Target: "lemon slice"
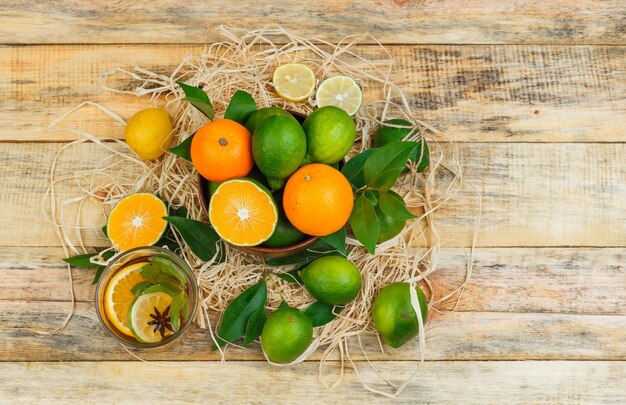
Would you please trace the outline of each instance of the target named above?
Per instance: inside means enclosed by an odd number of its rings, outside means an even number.
[[[303,101],[313,94],[315,87],[315,76],[312,70],[306,65],[295,63],[290,63],[279,66],[275,71],[273,77],[274,86],[279,96],[289,101],[298,102]]]
[[[319,86],[316,94],[316,98],[318,107],[322,107],[332,105],[342,109],[352,116],[359,110],[362,102],[362,93],[360,87],[355,80],[347,76],[334,76],[323,81]]]
[[[155,343],[163,340],[159,332],[154,331],[156,325],[149,324],[153,319],[150,315],[155,313],[155,308],[158,309],[159,313],[163,314],[172,303],[173,297],[164,292],[154,292],[137,297],[130,310],[129,315],[132,332],[139,341],[146,343]],[[165,336],[171,334],[170,330],[165,329]]]
[[[128,310],[136,296],[132,294],[131,289],[138,283],[147,280],[141,275],[140,270],[148,262],[141,262],[129,266],[119,271],[113,277],[109,283],[105,292],[105,310],[107,317],[114,326],[121,332],[129,336],[133,336],[128,319]]]

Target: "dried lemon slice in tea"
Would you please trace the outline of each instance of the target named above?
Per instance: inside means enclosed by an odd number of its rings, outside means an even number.
[[[254,246],[264,242],[274,233],[278,219],[278,213],[276,204],[270,192],[259,183],[248,179],[236,179],[224,182],[218,187],[212,196],[209,205],[209,218],[212,225],[221,238],[235,246]]]
[[[130,291],[134,286],[139,283],[147,280],[141,275],[140,269],[149,262],[142,262],[133,264],[119,271],[114,275],[109,283],[105,292],[105,311],[108,319],[119,331],[129,336],[133,336],[128,319],[128,310],[135,299],[135,295]]]
[[[312,95],[315,89],[315,76],[313,72],[308,66],[297,63],[289,63],[279,66],[275,71],[273,77],[274,86],[279,96],[289,101],[296,102],[300,102],[305,100]]]
[[[155,325],[151,323],[154,318],[150,316],[157,311],[162,315],[167,312],[174,298],[165,292],[154,292],[137,297],[129,311],[129,319],[133,335],[141,342],[146,343],[155,343],[164,340],[159,329],[155,328]],[[171,334],[171,331],[164,329],[164,336]]]
[[[110,214],[107,221],[107,233],[114,247],[120,251],[126,250],[141,246],[148,246],[153,245],[159,241],[166,229],[168,223],[162,218],[168,215],[166,206],[164,202],[153,194],[145,193],[136,193],[126,197],[117,203]]]
[[[360,87],[355,80],[347,76],[334,76],[323,81],[319,86],[316,95],[316,99],[318,107],[322,107],[332,105],[342,109],[352,116],[359,110],[362,102],[362,93]]]

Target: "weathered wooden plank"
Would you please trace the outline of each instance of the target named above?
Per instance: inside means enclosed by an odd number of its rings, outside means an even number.
[[[626,48],[595,46],[394,46],[388,47],[396,63],[391,79],[404,88],[417,116],[447,132],[451,139],[458,141],[535,142],[623,142],[626,129],[626,83],[622,78],[626,67]],[[142,45],[0,47],[0,90],[4,96],[0,100],[0,141],[22,140],[43,141],[75,139],[75,135],[68,132],[49,133],[45,129],[50,122],[78,103],[88,100],[100,103],[127,118],[140,109],[151,105],[149,99],[111,93],[101,88],[99,82],[101,74],[116,67],[140,66],[164,74],[170,74],[186,55],[201,53],[202,45]],[[64,123],[66,127],[83,129],[100,136],[123,137],[123,127],[95,109],[87,108],[75,114]],[[360,47],[359,51],[368,59],[376,61],[385,56],[375,47]],[[137,84],[117,76],[110,82],[119,88],[128,89]],[[365,97],[375,97],[376,90],[366,90]]]
[[[626,360],[626,315],[586,315],[534,313],[464,312],[447,312],[442,315],[433,314],[426,327],[426,360],[559,360],[566,359],[589,360]],[[52,331],[62,323],[70,307],[70,303],[0,301],[0,328],[3,338],[0,342],[0,361],[43,361],[128,360],[133,358],[100,327],[93,303],[77,302],[75,316],[62,333],[41,338],[34,335],[28,330]],[[221,354],[211,351],[212,342],[207,331],[194,326],[181,342],[159,351],[142,351],[138,353],[142,358],[154,360],[218,360]],[[369,358],[376,360],[416,360],[420,358],[418,341],[414,340],[397,350],[386,348],[386,353],[381,353],[378,341],[373,333],[362,337],[363,346]],[[264,360],[259,344],[255,343],[247,349],[230,348],[225,352],[228,360]],[[357,340],[350,340],[350,352],[356,359],[363,359]],[[320,359],[323,350],[319,350],[310,358]]]
[[[338,41],[347,35],[364,32],[373,33],[381,42],[406,43],[584,43],[620,44],[624,42],[624,5],[618,0],[597,1],[589,0],[576,1],[542,2],[523,0],[496,2],[484,0],[468,0],[463,3],[462,12],[455,0],[333,1],[317,2],[309,0],[287,5],[279,1],[260,2],[208,2],[197,0],[180,3],[175,6],[165,0],[128,2],[82,2],[78,0],[67,0],[55,3],[52,7],[35,6],[15,0],[3,1],[0,10],[0,37],[4,43],[146,43],[214,42],[221,39],[215,27],[222,24],[255,29],[274,22],[307,37]]]
[[[305,363],[292,367],[274,367],[261,362],[231,362],[224,364],[212,362],[177,363],[173,362],[147,364],[138,362],[37,363],[7,363],[0,365],[0,398],[10,402],[69,404],[79,402],[118,403],[136,403],[141,399],[165,399],[172,404],[196,403],[208,400],[212,403],[232,403],[234,394],[238,403],[347,403],[380,403],[383,396],[364,390],[360,380],[377,389],[391,394],[391,387],[384,385],[371,367],[364,363],[357,363],[360,378],[352,368],[347,368],[342,383],[330,391],[318,377],[318,364]],[[462,403],[469,404],[586,403],[622,404],[626,401],[623,382],[626,377],[626,362],[581,362],[565,361],[553,362],[538,361],[534,362],[428,362],[424,364],[401,362],[375,362],[371,365],[395,384],[400,385],[418,367],[423,369],[392,403],[413,404],[417,403],[432,404]],[[323,381],[330,385],[338,378],[340,371],[338,363],[331,362],[324,368]]]
[[[483,219],[477,245],[485,247],[601,246],[618,247],[626,246],[626,233],[621,219],[626,218],[626,168],[621,162],[626,150],[626,144],[481,144],[461,144],[459,149],[465,172],[465,179],[473,184],[483,195]],[[0,211],[12,214],[4,217],[0,240],[0,246],[57,246],[59,242],[51,226],[42,215],[40,207],[47,186],[50,163],[61,145],[36,143],[13,144],[3,143],[0,147],[0,156],[5,157],[7,164],[0,166],[0,177],[5,185],[0,197]],[[466,188],[437,212],[435,219],[444,247],[465,247],[470,245],[478,204],[475,192]],[[58,163],[57,174],[95,167],[97,163],[109,153],[91,144],[81,144],[66,152]],[[85,203],[83,224],[93,229],[82,233],[87,246],[105,246],[107,242],[98,234],[104,220],[100,207],[95,202]],[[76,188],[72,181],[57,185],[58,198],[64,199],[76,196]],[[65,218],[73,218],[73,205],[63,206]],[[444,184],[446,179],[440,178],[439,183]]]
[[[551,248],[485,248],[477,250],[472,279],[466,286],[456,310],[464,312],[550,312],[584,314],[626,315],[626,248],[579,248],[575,249]],[[0,275],[4,285],[0,292],[0,300],[45,301],[69,301],[69,292],[67,271],[62,261],[63,253],[61,248],[45,247],[22,248],[0,247]],[[439,270],[430,278],[437,297],[443,297],[456,289],[464,279],[467,256],[465,249],[443,249],[439,259]],[[94,270],[74,269],[72,273],[74,281],[74,292],[77,300],[93,303],[95,295],[95,287],[91,283]],[[453,298],[441,308],[452,309],[456,303]]]

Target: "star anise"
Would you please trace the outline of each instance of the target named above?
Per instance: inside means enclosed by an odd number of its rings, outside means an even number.
[[[155,307],[154,308],[155,313],[149,315],[153,320],[147,323],[150,325],[155,325],[154,332],[155,333],[159,332],[164,339],[166,329],[174,333],[174,330],[171,324],[171,319],[168,315],[169,313],[170,307],[169,305],[161,315],[159,310]]]

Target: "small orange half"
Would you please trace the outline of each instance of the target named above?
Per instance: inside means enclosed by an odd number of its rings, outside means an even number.
[[[108,218],[107,225],[107,233],[113,245],[117,250],[122,251],[142,246],[148,246],[153,245],[159,241],[167,227],[167,222],[163,219],[167,214],[167,208],[164,202],[153,194],[145,193],[136,193],[126,197],[116,204]]]
[[[226,181],[219,186],[211,197],[209,205],[209,218],[212,225],[221,238],[235,246],[254,246],[262,243],[271,237],[276,227],[278,216],[276,204],[270,192],[260,184],[253,180],[247,179],[235,179]]]

